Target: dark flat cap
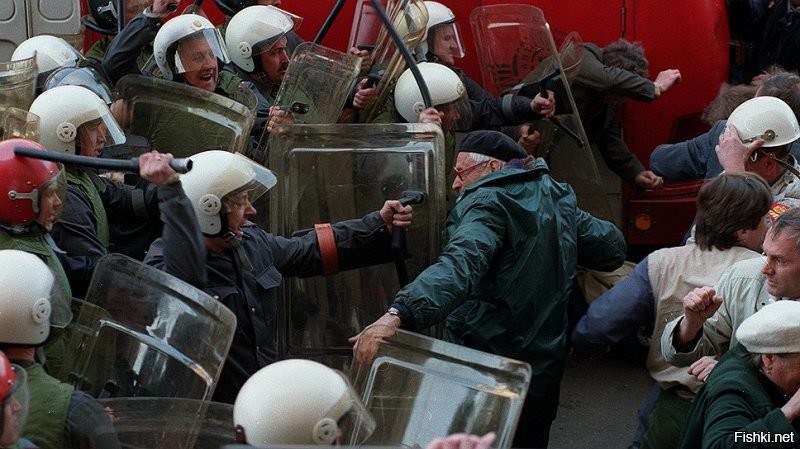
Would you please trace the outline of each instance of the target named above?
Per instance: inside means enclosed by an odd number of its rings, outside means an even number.
[[[470,133],[463,139],[458,148],[458,152],[468,152],[482,154],[488,156],[507,162],[513,159],[525,158],[527,155],[526,151],[516,142],[505,134],[495,131],[483,130]]]

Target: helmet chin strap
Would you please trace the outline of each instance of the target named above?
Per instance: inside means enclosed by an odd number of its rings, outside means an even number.
[[[240,267],[245,271],[252,271],[253,267],[252,264],[246,254],[241,241],[233,230],[228,229],[225,233],[223,237],[225,241],[234,252],[234,255]]]

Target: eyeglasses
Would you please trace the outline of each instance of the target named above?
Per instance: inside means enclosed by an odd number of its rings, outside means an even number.
[[[453,167],[453,173],[463,182],[466,175],[477,168],[491,161],[487,160],[486,161],[480,162],[464,168],[460,169]]]

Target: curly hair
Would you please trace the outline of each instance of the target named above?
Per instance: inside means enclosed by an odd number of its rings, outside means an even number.
[[[742,103],[754,97],[757,87],[755,86],[742,84],[733,86],[726,84],[720,88],[720,91],[716,98],[706,107],[701,115],[701,120],[710,126],[712,126],[721,120],[726,120],[733,111]]]
[[[757,91],[757,96],[771,96],[776,97],[784,101],[790,107],[797,117],[800,117],[800,77],[797,73],[783,70],[778,67],[772,67],[767,71],[768,76],[764,78],[761,85]]]
[[[635,73],[640,76],[647,78],[649,75],[649,62],[644,55],[644,49],[639,42],[631,42],[625,39],[619,39],[603,47],[603,63],[608,66],[619,68]]]

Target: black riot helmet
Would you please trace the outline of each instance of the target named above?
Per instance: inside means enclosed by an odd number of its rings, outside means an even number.
[[[215,2],[218,7],[225,15],[230,16],[234,15],[246,7],[253,6],[257,4],[257,0],[215,0]]]
[[[118,22],[122,14],[119,7],[120,6],[117,0],[87,0],[88,9],[90,14],[81,18],[81,22],[89,29],[96,32],[108,35],[112,35],[117,33],[119,24]]]
[[[119,30],[123,28],[126,22],[152,4],[152,0],[87,0],[88,9],[90,14],[82,17],[81,21],[85,26],[93,31],[108,35],[115,35]]]

